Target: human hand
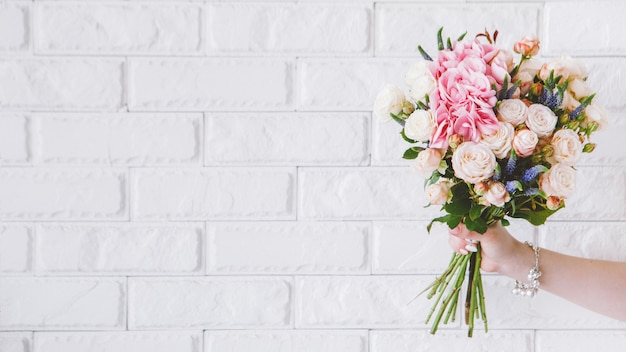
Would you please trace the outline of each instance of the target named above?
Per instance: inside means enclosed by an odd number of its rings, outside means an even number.
[[[517,240],[502,226],[500,222],[490,225],[484,234],[469,231],[462,223],[454,229],[449,230],[449,244],[454,251],[461,254],[466,254],[470,251],[476,251],[477,247],[476,243],[480,241],[481,253],[481,269],[487,272],[498,272],[502,273],[504,266],[512,259],[522,243]]]

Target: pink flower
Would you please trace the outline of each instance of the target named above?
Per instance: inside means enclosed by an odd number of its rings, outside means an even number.
[[[436,81],[436,87],[430,97],[430,108],[436,118],[436,128],[431,139],[431,147],[444,149],[448,147],[448,138],[455,133],[462,136],[465,141],[478,142],[482,134],[489,134],[498,130],[499,124],[493,109],[497,101],[496,93],[491,85],[495,85],[498,89],[505,78],[510,79],[505,58],[495,46],[481,43],[477,40],[457,42],[451,50],[440,51],[437,60],[430,64],[431,72]]]

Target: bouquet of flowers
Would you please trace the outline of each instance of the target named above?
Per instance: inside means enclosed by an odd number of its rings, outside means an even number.
[[[606,110],[593,102],[595,94],[587,82],[587,70],[583,64],[569,57],[560,57],[545,61],[535,58],[541,45],[535,36],[526,36],[512,48],[520,56],[516,64],[514,54],[495,45],[498,31],[481,33],[472,39],[465,39],[465,33],[454,42],[449,38],[444,42],[441,28],[437,34],[438,51],[436,56],[429,56],[421,46],[417,48],[423,58],[412,66],[405,77],[409,93],[408,99],[401,88],[389,85],[383,88],[377,97],[374,106],[375,114],[383,120],[393,120],[402,125],[401,136],[410,145],[402,158],[414,160],[415,168],[425,177],[425,192],[430,205],[439,205],[445,215],[433,219],[428,226],[429,232],[433,222],[442,222],[452,229],[462,223],[471,231],[484,234],[490,224],[500,221],[506,227],[509,223],[508,218],[522,218],[534,225],[542,225],[549,216],[565,206],[564,201],[575,191],[576,173],[575,166],[582,153],[594,151],[595,144],[588,141],[593,132],[605,124]],[[476,315],[483,321],[484,329],[488,331],[480,266],[480,242],[476,252],[454,254],[448,268],[424,292],[436,300],[425,322],[433,318],[431,333],[436,333],[439,323],[455,320],[460,292],[467,272],[465,319],[471,338]]]

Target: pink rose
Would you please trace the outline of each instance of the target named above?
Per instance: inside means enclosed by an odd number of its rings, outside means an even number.
[[[553,153],[552,157],[558,162],[570,166],[574,166],[581,156],[583,146],[577,133],[569,129],[561,129],[554,134],[551,141],[551,144],[553,148]]]
[[[527,56],[532,56],[536,55],[539,51],[540,47],[540,42],[537,37],[533,35],[529,35],[524,37],[518,42],[514,44],[514,52]]]
[[[436,128],[431,140],[430,147],[446,149],[449,144],[449,137],[455,134],[462,136],[464,140],[478,142],[482,134],[494,133],[499,127],[499,123],[492,109],[498,101],[492,86],[500,87],[505,77],[510,80],[508,72],[506,59],[498,56],[498,51],[496,47],[474,40],[457,42],[452,50],[446,50],[440,51],[437,60],[430,65],[431,72],[436,81],[436,87],[430,95],[430,108],[435,116]]]
[[[513,148],[518,156],[523,157],[528,156],[532,154],[539,140],[536,133],[528,129],[521,129],[516,132],[513,141]]]

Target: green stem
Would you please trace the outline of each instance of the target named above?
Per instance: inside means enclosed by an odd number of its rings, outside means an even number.
[[[456,279],[451,289],[452,290],[446,297],[443,301],[432,325],[430,332],[431,334],[435,334],[438,328],[438,326],[443,315],[452,298],[454,297],[454,291],[460,288],[463,282],[467,265],[469,259],[469,255],[458,255],[461,259],[457,262],[456,267],[450,276],[450,278],[456,274]],[[437,302],[433,306],[433,308],[427,319],[427,324],[439,301],[443,294],[439,295]],[[450,281],[447,281],[446,286],[448,285]]]

